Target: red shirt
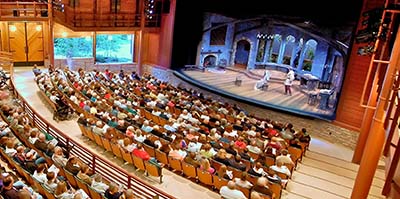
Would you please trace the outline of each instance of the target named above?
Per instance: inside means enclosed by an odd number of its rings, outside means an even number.
[[[146,161],[150,159],[150,155],[144,150],[143,149],[141,150],[136,148],[132,151],[133,155],[134,155]]]

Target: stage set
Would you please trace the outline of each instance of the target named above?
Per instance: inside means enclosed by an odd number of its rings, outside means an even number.
[[[336,108],[345,72],[344,63],[347,57],[349,39],[352,31],[351,27],[339,30],[324,30],[324,32],[317,32],[315,27],[306,22],[292,19],[276,18],[266,16],[249,19],[235,19],[212,13],[206,13],[204,22],[205,26],[202,39],[199,44],[197,55],[196,64],[186,66],[175,74],[182,79],[214,92],[244,101],[263,106],[327,120],[334,120]],[[255,89],[256,82],[261,80],[266,70],[271,74],[268,83],[268,87],[260,89]],[[294,79],[290,82],[293,95],[285,94],[285,84],[289,71],[294,71]]]

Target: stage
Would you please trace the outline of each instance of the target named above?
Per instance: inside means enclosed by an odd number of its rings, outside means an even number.
[[[330,96],[327,97],[320,93],[321,89],[315,88],[311,90],[305,85],[301,85],[301,81],[295,80],[292,87],[292,95],[285,95],[284,80],[287,74],[283,71],[271,70],[271,79],[268,88],[264,90],[255,90],[254,87],[256,83],[262,76],[264,69],[255,69],[250,71],[234,67],[229,67],[225,68],[215,68],[203,70],[185,70],[175,71],[174,74],[181,79],[191,84],[202,88],[217,94],[262,107],[294,113],[300,115],[328,120],[334,120],[334,106],[333,102],[329,101]]]

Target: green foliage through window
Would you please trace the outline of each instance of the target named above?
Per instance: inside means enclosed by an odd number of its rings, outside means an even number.
[[[54,41],[54,48],[55,58],[65,58],[72,57],[70,58],[83,57],[93,57],[93,45],[92,43],[93,41],[91,37],[77,37],[73,38],[55,38]]]
[[[129,34],[100,34],[96,36],[96,63],[129,63],[133,62],[133,35]]]

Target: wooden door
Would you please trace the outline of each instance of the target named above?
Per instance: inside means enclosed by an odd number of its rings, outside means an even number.
[[[43,37],[43,27],[42,23],[30,22],[16,22],[9,25],[9,40],[10,50],[13,54],[14,62],[14,66],[30,66],[36,64],[40,66],[44,64]]]
[[[28,63],[43,65],[44,58],[43,39],[43,28],[41,23],[27,23],[26,29],[27,39],[28,53],[27,51],[28,57]]]

